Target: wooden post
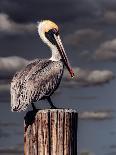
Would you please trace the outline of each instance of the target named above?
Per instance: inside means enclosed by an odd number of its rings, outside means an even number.
[[[29,111],[25,118],[24,125],[25,130],[24,133],[24,155],[77,155],[77,122],[78,116],[76,111],[71,109],[48,109],[44,110],[39,110],[39,111],[34,113],[34,112],[31,111],[31,114]]]

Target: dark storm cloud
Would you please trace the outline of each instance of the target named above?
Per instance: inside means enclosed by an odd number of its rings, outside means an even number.
[[[98,2],[99,2],[102,8],[104,8],[104,10],[116,10],[116,1],[114,0],[109,0],[111,1],[107,0],[98,0]],[[97,0],[96,0],[96,1],[97,1]]]
[[[85,28],[87,29],[80,29],[76,31],[72,34],[68,35],[65,37],[65,41],[69,44],[76,45],[74,46],[79,46],[80,44],[84,45],[85,44],[89,45],[87,44],[92,44],[97,41],[100,40],[101,37],[102,39],[103,33],[104,32],[90,28]]]
[[[100,30],[93,28],[83,28],[85,29],[80,29],[76,30],[71,34],[66,35],[64,38],[64,40],[66,44],[76,48],[76,51],[74,51],[78,54],[78,58],[79,56],[83,61],[85,60],[90,61],[88,60],[93,60],[93,51],[95,51],[95,50],[99,45],[100,44],[102,43],[105,37],[105,33],[101,30]]]
[[[111,1],[105,0],[60,0],[55,0],[57,1],[51,0],[47,1],[47,0],[22,0],[1,0],[0,3],[0,12],[9,15],[13,21],[14,20],[16,22],[24,22],[22,23],[29,22],[35,22],[38,20],[49,18],[59,22],[70,22],[77,21],[77,22],[79,25],[81,21],[84,21],[88,26],[88,21],[90,22],[97,21],[101,20],[102,16],[109,10],[110,11],[112,11],[116,9],[116,1],[112,0]]]
[[[77,20],[82,20],[93,19],[97,18],[101,15],[102,11],[101,2],[96,0],[55,0],[48,0],[50,1],[44,0],[22,0],[24,1],[18,0],[1,0],[0,3],[0,8],[1,12],[8,14],[11,18],[17,22],[26,22],[35,21],[46,18],[55,19],[56,21],[63,22],[67,22]]]
[[[16,0],[1,0],[0,3],[0,11],[1,13],[6,15],[10,20],[16,24],[21,23],[23,23],[22,26],[27,27],[29,25],[24,25],[30,23],[30,24],[34,23],[35,25],[38,20],[47,19],[47,18],[52,19],[60,23],[67,23],[67,22],[72,25],[71,29],[75,28],[76,29],[81,26],[82,27],[87,28],[85,27],[89,27],[90,24],[96,25],[96,26],[104,23],[104,19],[107,18],[109,18],[110,14],[109,16],[106,9],[108,6],[109,4],[107,0],[105,4],[105,1],[95,0],[55,0],[57,1],[51,0],[50,1],[44,0],[39,0],[41,1],[36,0],[30,1],[32,0],[22,0],[24,1],[19,0],[15,1]],[[111,1],[110,3],[114,3],[113,4],[115,3]]]
[[[57,1],[51,0],[50,1],[44,0],[39,0],[41,1],[35,0],[22,0],[24,1],[16,0],[18,1],[12,0],[1,0],[0,3],[0,8],[1,12],[3,12],[9,15],[14,20],[18,22],[25,22],[36,21],[40,19],[49,18],[55,19],[63,21],[69,21],[70,19],[74,19],[76,15],[76,10],[75,6],[76,2],[75,0],[69,1],[63,0],[65,1],[59,0],[55,0]]]
[[[0,43],[1,41],[0,50],[0,55],[3,56],[17,55],[22,57],[29,58],[40,57],[44,57],[48,53],[44,53],[44,47],[42,50],[41,47],[44,46],[41,42],[39,42],[37,31],[35,26],[37,20],[48,18],[53,19],[61,24],[66,24],[62,27],[66,36],[65,38],[68,45],[72,44],[71,48],[76,44],[75,53],[80,50],[81,55],[78,54],[78,58],[83,57],[85,58],[86,56],[90,58],[92,52],[99,48],[102,43],[111,35],[115,35],[115,31],[105,23],[115,23],[115,7],[116,2],[112,0],[111,1],[105,0],[55,0],[57,1],[51,0],[50,1],[44,0],[15,0],[0,0],[0,12],[1,10],[0,18],[1,16],[0,25]],[[36,33],[35,37],[31,36],[22,37],[16,36],[11,38],[5,34],[25,34],[25,31],[27,35],[29,32]],[[73,58],[73,54],[71,54],[73,62],[76,60]],[[3,34],[7,38],[2,38]],[[69,34],[65,33],[66,30]],[[111,33],[113,34],[108,34]],[[46,48],[45,51],[46,52]]]

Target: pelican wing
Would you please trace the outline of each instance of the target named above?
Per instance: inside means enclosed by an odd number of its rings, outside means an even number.
[[[48,96],[54,92],[60,82],[62,73],[63,73],[63,66],[61,62],[53,62],[50,60],[36,60],[27,65],[26,68],[16,74],[13,79],[11,85],[11,104],[12,110],[15,106],[17,109],[17,111],[25,110],[29,104],[30,103],[34,102]]]
[[[32,77],[32,73],[40,70],[45,66],[45,63],[47,66],[48,60],[44,59],[46,60],[42,60],[36,59],[32,61],[25,67],[25,68],[15,74],[11,82],[11,108],[12,110],[15,106],[16,107],[20,106],[21,98],[23,98],[24,94],[23,91],[25,91],[26,87],[25,89],[25,84],[30,77],[31,75]]]

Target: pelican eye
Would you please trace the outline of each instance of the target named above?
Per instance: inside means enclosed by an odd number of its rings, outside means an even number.
[[[54,28],[55,29],[52,29],[47,32],[45,32],[45,35],[48,40],[53,44],[56,45],[56,41],[54,37],[54,33],[57,37],[59,35],[59,31],[58,30]]]
[[[59,31],[55,28],[51,30],[53,31],[52,32],[57,36],[59,35]]]

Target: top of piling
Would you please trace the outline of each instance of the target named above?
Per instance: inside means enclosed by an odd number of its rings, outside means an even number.
[[[42,113],[55,112],[62,112],[73,113],[77,113],[77,110],[73,109],[45,109],[41,110],[38,110],[38,113]]]

